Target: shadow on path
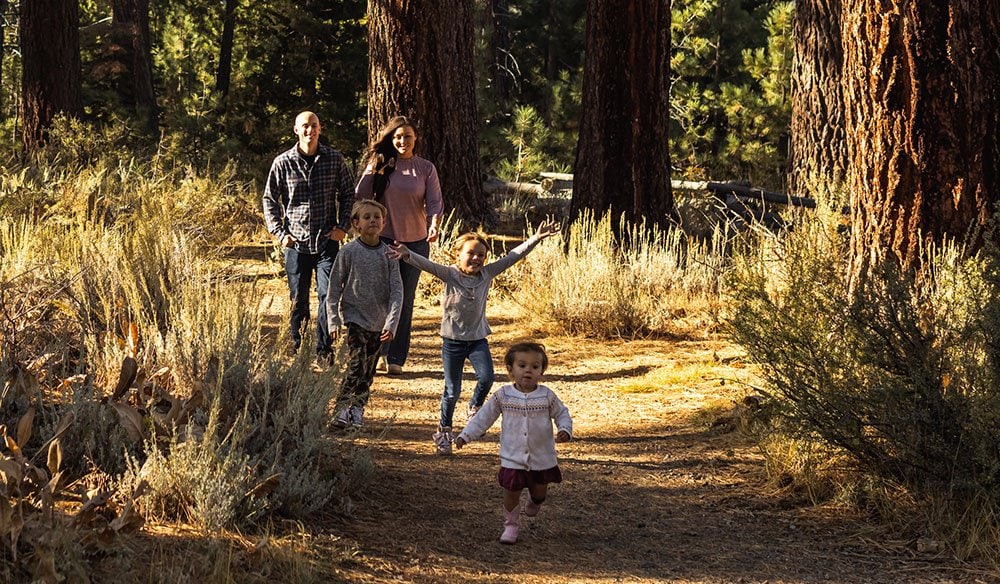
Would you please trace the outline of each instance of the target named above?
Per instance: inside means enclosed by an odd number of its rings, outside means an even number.
[[[577,429],[581,439],[559,446],[564,482],[550,487],[549,497],[537,518],[523,518],[520,543],[507,547],[496,542],[501,529],[501,489],[497,484],[499,423],[485,437],[449,457],[435,455],[430,441],[440,389],[433,359],[416,358],[405,377],[377,379],[373,400],[382,400],[370,427],[353,439],[365,441],[385,430],[384,437],[373,444],[379,479],[356,505],[355,519],[344,526],[344,536],[356,542],[361,551],[351,568],[357,582],[644,582],[715,583],[751,582],[786,583],[911,583],[992,581],[937,558],[916,558],[905,549],[873,546],[859,535],[866,527],[849,514],[806,505],[797,496],[778,493],[764,482],[761,458],[755,447],[734,434],[721,436],[686,425],[636,422],[629,433],[598,427]],[[643,374],[643,367],[623,367],[620,371],[557,377],[561,392],[583,392],[574,383]],[[425,355],[439,342],[423,321],[413,340]],[[576,395],[576,407],[604,408],[601,396]]]

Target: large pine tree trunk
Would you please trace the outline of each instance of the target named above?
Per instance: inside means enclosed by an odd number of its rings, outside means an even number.
[[[930,3],[895,0],[890,2],[852,1],[844,9],[845,60],[844,64],[847,143],[849,161],[848,184],[852,197],[852,276],[863,278],[871,262],[895,256],[905,269],[919,267],[921,246],[952,237],[975,245],[981,241],[981,231],[1000,196],[1000,141],[996,138],[1000,120],[1000,4],[994,0],[950,0]]]
[[[76,115],[82,110],[81,83],[81,67],[78,26],[79,22],[77,0],[21,0],[20,5],[20,38],[22,58],[22,93],[23,123],[21,135],[22,145],[29,151],[44,142],[47,129],[56,115],[62,113]]]
[[[152,64],[150,42],[149,13],[149,0],[112,0],[113,21],[112,26],[112,41],[123,50],[122,62],[126,73],[121,79],[121,94],[130,97],[136,108],[136,112],[145,125],[147,131],[153,131],[157,125],[157,107],[152,78]]]
[[[446,207],[454,210],[457,218],[465,228],[490,227],[495,221],[482,188],[477,139],[478,125],[473,56],[473,6],[465,0],[369,0],[369,59],[368,114],[369,134],[372,138],[389,118],[401,114],[413,120],[418,128],[417,151],[437,166]]]
[[[846,151],[844,117],[844,107],[841,96],[843,53],[841,26],[841,0],[801,0],[796,2],[794,29],[795,52],[792,77],[792,103],[790,169],[789,182],[790,192],[802,196],[815,196],[817,192],[841,187],[846,167]]]
[[[4,55],[7,50],[6,40],[7,13],[9,6],[9,0],[0,0],[0,29],[0,87],[3,86],[3,70]],[[0,120],[5,119],[5,107],[4,92],[0,90]]]
[[[575,220],[585,208],[599,216],[610,210],[615,219],[623,214],[632,222],[644,218],[652,224],[668,226],[676,219],[670,181],[670,163],[667,143],[669,106],[668,100],[670,3],[657,0],[590,0],[587,8],[586,57],[583,87],[582,120],[576,157],[571,215]]]

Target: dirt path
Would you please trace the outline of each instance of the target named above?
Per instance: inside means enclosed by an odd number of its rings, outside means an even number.
[[[566,402],[574,418],[575,440],[559,448],[564,482],[551,488],[549,499],[536,519],[522,518],[522,539],[516,546],[501,546],[500,488],[496,485],[498,424],[481,440],[451,457],[435,456],[431,442],[441,390],[439,308],[418,305],[415,316],[414,350],[403,377],[377,377],[364,430],[348,438],[372,445],[380,476],[373,487],[355,506],[354,518],[336,529],[341,542],[358,552],[335,563],[336,576],[350,582],[752,582],[785,583],[830,582],[872,583],[991,582],[998,578],[938,556],[917,554],[912,541],[897,541],[842,511],[813,507],[766,485],[759,453],[736,433],[721,433],[693,415],[702,407],[728,404],[740,386],[725,379],[747,379],[748,373],[729,357],[734,351],[719,341],[600,343],[588,340],[546,336],[523,328],[524,317],[491,306],[492,344],[499,380],[504,379],[499,356],[511,341],[529,336],[548,345],[552,364],[545,380]],[[464,402],[456,410],[456,427],[464,424]],[[466,374],[465,397],[472,382]]]

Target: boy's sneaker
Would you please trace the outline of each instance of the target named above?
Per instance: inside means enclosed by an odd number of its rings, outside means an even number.
[[[352,408],[345,407],[338,413],[333,423],[334,426],[341,429],[346,428],[351,425],[352,421],[351,411],[355,406],[350,407]]]
[[[349,413],[350,423],[353,427],[357,429],[361,428],[363,424],[364,412],[364,408],[361,406],[355,406],[350,407],[348,411]]]
[[[437,454],[444,456],[452,454],[452,443],[454,439],[451,431],[451,427],[439,427],[437,432],[433,433],[433,440],[435,444]]]

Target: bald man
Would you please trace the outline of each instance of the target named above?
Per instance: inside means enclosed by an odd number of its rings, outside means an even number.
[[[316,318],[316,356],[321,363],[327,363],[332,353],[325,299],[329,285],[330,274],[338,249],[348,230],[354,197],[354,179],[342,155],[334,149],[319,142],[321,127],[319,116],[306,110],[296,116],[293,130],[297,140],[297,144],[274,159],[269,172],[263,196],[263,208],[267,229],[283,245],[285,267],[292,305],[290,318],[291,350],[296,353],[301,346],[303,329],[310,319],[310,296],[314,274],[318,301],[318,312]]]

